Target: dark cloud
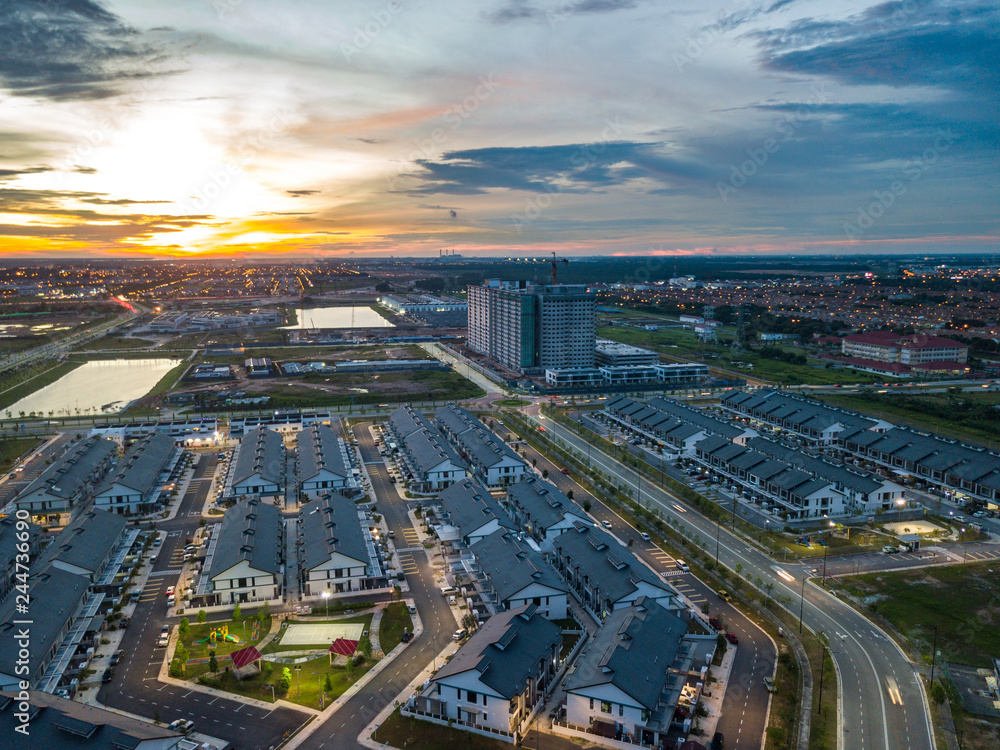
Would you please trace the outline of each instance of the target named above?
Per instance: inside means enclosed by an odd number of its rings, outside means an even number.
[[[51,171],[51,168],[44,166],[39,166],[35,167],[29,167],[21,169],[0,169],[0,181],[7,180],[21,176],[21,175],[41,173]]]
[[[760,41],[763,68],[774,71],[827,76],[849,85],[883,85],[895,87],[936,87],[990,97],[995,105],[1000,89],[1000,9],[990,5],[963,4],[944,6],[937,3],[911,1],[879,4],[854,17],[835,22],[804,19],[785,28],[758,32],[752,35]]]
[[[319,190],[307,189],[300,189],[296,190],[286,190],[285,192],[289,195],[296,197],[302,197],[316,194],[320,192]]]
[[[159,54],[141,38],[140,34],[94,0],[19,0],[3,3],[0,13],[0,83],[12,93],[58,100],[103,99],[118,93],[121,82],[151,76],[147,62]]]
[[[692,179],[706,179],[709,173],[700,165],[665,154],[660,144],[634,142],[600,141],[591,143],[550,146],[508,148],[502,147],[464,150],[446,153],[440,161],[418,160],[417,164],[424,170],[413,175],[426,184],[408,191],[412,194],[479,194],[491,189],[521,190],[535,192],[597,192],[605,188],[645,177],[669,184]]]
[[[450,218],[457,218],[458,214],[456,213],[458,212],[453,209],[449,210],[449,212]]]

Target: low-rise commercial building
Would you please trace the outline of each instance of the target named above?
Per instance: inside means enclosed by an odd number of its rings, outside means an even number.
[[[658,363],[659,359],[658,354],[651,350],[633,346],[608,339],[598,338],[595,345],[595,362],[597,366],[650,366]]]

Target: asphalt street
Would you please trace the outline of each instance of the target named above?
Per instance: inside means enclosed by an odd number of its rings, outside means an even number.
[[[804,623],[816,632],[824,632],[830,639],[832,654],[840,677],[842,746],[858,750],[930,750],[934,747],[924,694],[913,666],[890,638],[859,613],[818,586],[805,584],[802,570],[780,565],[723,528],[719,559],[732,570],[738,562],[744,566],[744,576],[760,576],[764,583],[773,583],[775,592],[793,597],[795,602],[789,609],[797,616],[801,600]],[[646,482],[644,495],[666,515],[680,521],[703,539],[715,539],[716,525],[694,512],[674,496]],[[585,455],[589,449],[587,443],[564,426],[539,416],[537,407],[529,410],[529,419],[545,426],[549,435],[557,437]],[[591,448],[592,462],[601,471],[633,486],[640,480],[636,473],[600,451]]]
[[[715,590],[692,575],[678,571],[675,558],[651,543],[643,542],[638,532],[616,513],[580,486],[573,478],[562,473],[562,469],[525,444],[524,455],[530,466],[536,458],[538,471],[548,471],[547,480],[565,494],[571,492],[578,505],[589,499],[591,503],[590,515],[599,522],[608,521],[611,525],[609,531],[625,544],[633,540],[631,551],[659,574],[668,573],[667,581],[700,608],[707,602],[710,615],[719,618],[727,631],[735,634],[739,641],[717,731],[724,733],[728,749],[749,750],[761,746],[770,695],[763,684],[763,677],[772,675],[777,654],[771,639],[738,609],[719,598]],[[497,431],[508,440],[511,436],[509,429],[497,427]]]
[[[126,656],[118,666],[114,681],[101,686],[98,698],[102,704],[165,723],[182,718],[195,722],[194,731],[229,741],[238,750],[255,750],[272,747],[306,720],[307,714],[286,708],[262,709],[238,701],[217,697],[157,681],[165,651],[154,646],[164,624],[176,625],[179,618],[167,618],[165,589],[176,584],[182,567],[182,551],[187,539],[193,537],[201,519],[200,511],[207,497],[216,463],[215,454],[203,455],[197,461],[194,478],[175,518],[155,525],[158,530],[167,534],[120,645]]]

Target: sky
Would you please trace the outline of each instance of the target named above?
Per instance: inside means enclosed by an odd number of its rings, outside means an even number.
[[[852,254],[996,252],[1000,244],[1000,10],[993,2],[788,0],[735,0],[366,0],[0,0],[0,252],[10,256],[182,256],[264,254],[297,256],[436,256],[443,247],[463,255],[594,254]]]

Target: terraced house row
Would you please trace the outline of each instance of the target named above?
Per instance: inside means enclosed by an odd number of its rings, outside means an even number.
[[[992,503],[1000,502],[1000,453],[890,423],[793,395],[766,389],[752,393],[734,390],[722,395],[722,408],[735,416],[763,423],[794,434],[810,444],[835,446],[858,462],[881,467],[898,482],[916,485]]]

